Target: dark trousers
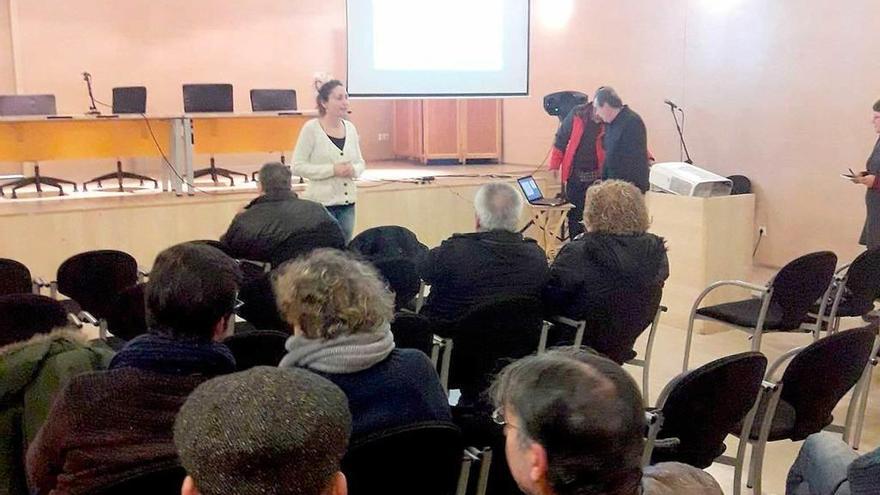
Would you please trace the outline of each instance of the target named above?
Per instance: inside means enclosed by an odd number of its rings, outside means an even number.
[[[585,200],[585,195],[588,188],[601,178],[598,170],[586,171],[575,169],[572,173],[565,185],[565,191],[566,199],[575,207],[568,211],[567,215],[569,234],[571,240],[585,231],[583,220]]]

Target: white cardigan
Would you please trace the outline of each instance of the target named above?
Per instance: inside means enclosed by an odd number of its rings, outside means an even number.
[[[310,180],[302,197],[321,203],[326,206],[354,204],[356,200],[356,188],[353,178],[334,177],[334,164],[348,162],[353,165],[356,178],[363,173],[365,166],[361,153],[357,131],[351,122],[343,120],[346,135],[344,146],[341,152],[325,133],[318,119],[311,119],[301,129],[293,154],[293,174]]]

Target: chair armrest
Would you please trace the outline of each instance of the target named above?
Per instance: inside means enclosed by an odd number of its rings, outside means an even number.
[[[700,304],[705,297],[712,291],[718,288],[726,286],[735,286],[761,293],[762,298],[766,296],[771,289],[769,286],[762,286],[739,280],[721,280],[713,283],[704,289],[696,299],[693,304],[691,312],[693,314],[700,308]]]
[[[137,277],[138,283],[142,283],[149,278],[150,272],[150,271],[138,266],[137,271]]]
[[[661,312],[668,312],[668,307],[664,305],[660,305],[658,309]]]
[[[582,322],[582,320],[577,320],[566,317],[559,315],[549,316],[548,321],[551,323],[559,323],[575,328],[579,326]]]
[[[90,324],[94,325],[98,325],[99,323],[98,319],[96,318],[87,311],[84,311],[84,310],[79,313],[78,317],[82,320]]]

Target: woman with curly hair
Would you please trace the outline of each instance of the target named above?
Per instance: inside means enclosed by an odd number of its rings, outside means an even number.
[[[446,396],[430,360],[421,351],[395,348],[389,325],[393,317],[394,296],[385,286],[375,269],[342,252],[329,249],[320,249],[281,266],[273,282],[277,305],[282,317],[295,332],[286,343],[287,354],[278,366],[306,368],[331,380],[346,393],[353,420],[353,437],[394,427],[426,421],[452,421]]]
[[[640,190],[630,183],[619,180],[607,180],[590,187],[586,194],[584,220],[586,231],[584,235],[564,246],[551,267],[550,281],[545,292],[547,305],[558,314],[587,322],[584,344],[594,348],[620,363],[632,358],[632,342],[650,323],[658,306],[664,283],[670,274],[664,239],[647,232],[650,223],[644,197]]]

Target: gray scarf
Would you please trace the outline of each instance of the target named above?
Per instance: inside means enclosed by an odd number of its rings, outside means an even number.
[[[301,335],[288,338],[284,346],[288,352],[280,362],[279,367],[301,367],[324,373],[335,374],[355,373],[371,367],[387,358],[394,348],[394,342],[389,323],[386,322],[373,331],[345,335],[332,339],[311,339]]]

